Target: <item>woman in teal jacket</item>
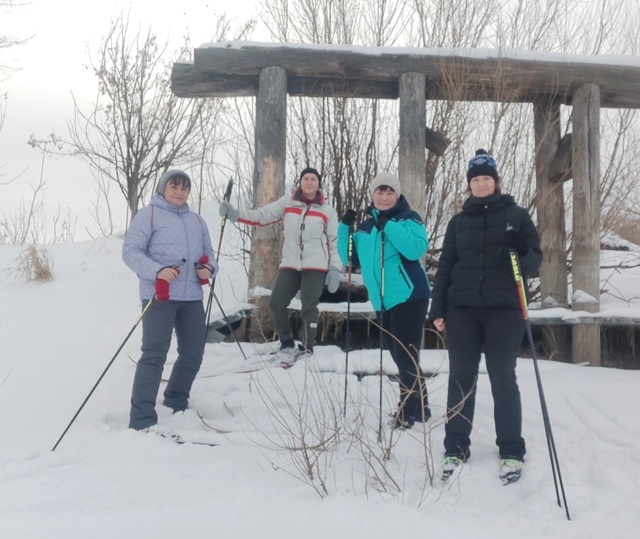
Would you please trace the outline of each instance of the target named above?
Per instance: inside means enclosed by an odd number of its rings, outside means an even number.
[[[400,399],[399,408],[392,422],[393,427],[403,429],[409,428],[417,421],[427,421],[431,414],[429,409],[426,388],[420,369],[420,349],[430,293],[427,277],[420,260],[428,249],[428,240],[425,226],[418,214],[411,209],[406,199],[401,193],[400,182],[394,174],[380,173],[373,180],[370,187],[373,203],[369,211],[371,217],[360,224],[353,235],[353,265],[361,267],[363,279],[383,333],[385,344],[399,369],[400,389]],[[349,236],[355,217],[355,210],[348,210],[343,217],[338,232],[338,252],[343,264],[348,265]],[[385,257],[381,265],[382,252]]]

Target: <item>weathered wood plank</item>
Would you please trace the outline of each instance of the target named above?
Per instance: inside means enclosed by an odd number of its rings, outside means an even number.
[[[399,154],[398,173],[403,193],[412,208],[421,216],[426,213],[424,191],[426,140],[426,116],[425,79],[423,75],[418,73],[404,73],[400,78],[399,121]]]
[[[335,97],[398,98],[398,79],[403,73],[416,72],[426,75],[428,99],[444,99],[515,102],[532,102],[541,95],[557,96],[563,104],[569,104],[576,89],[586,84],[597,84],[600,88],[601,107],[640,108],[640,63],[627,58],[627,64],[616,65],[616,58],[603,58],[561,54],[541,53],[536,57],[529,51],[508,55],[497,50],[400,48],[352,47],[241,42],[229,42],[203,45],[194,50],[194,64],[176,64],[172,77],[174,92],[183,97],[228,97],[230,88],[221,76],[234,76],[239,95],[256,95],[258,73],[265,67],[277,65],[286,70],[290,95],[302,95]]]
[[[566,243],[564,197],[562,185],[554,182],[551,176],[552,165],[557,155],[561,137],[560,114],[560,104],[556,101],[536,100],[533,107],[534,115],[536,183],[536,206],[541,246],[544,256],[540,271],[540,290],[542,299],[551,298],[561,304],[567,304],[567,291],[568,285],[566,263],[567,258]],[[558,353],[568,348],[560,344],[567,340],[567,330],[554,326],[543,333],[542,339],[546,350],[554,350]]]
[[[560,104],[555,101],[537,100],[534,104],[534,114],[536,185],[536,206],[541,247],[544,257],[540,271],[541,295],[543,300],[549,297],[561,304],[567,304],[567,261],[564,195],[561,184],[554,183],[550,175],[552,164],[558,151],[561,136],[560,115]]]
[[[572,287],[575,295],[578,290],[585,292],[594,299],[587,301],[573,301],[573,310],[599,311],[600,290],[599,283],[599,265],[600,245],[598,232],[600,228],[600,109],[599,88],[595,85],[585,85],[577,90],[574,95],[572,117],[573,130],[572,145],[573,195],[573,234]],[[601,361],[600,346],[600,326],[583,326],[575,326],[572,331],[572,362],[586,361],[595,366],[599,366]]]
[[[287,81],[285,71],[279,67],[266,67],[259,75],[259,91],[256,102],[255,148],[256,156],[253,180],[253,201],[256,208],[277,200],[284,194],[285,182],[286,147],[286,109]],[[280,260],[280,250],[274,247],[281,244],[281,226],[267,226],[252,229],[251,260],[249,272],[249,289],[257,287],[272,289]],[[257,307],[254,320],[251,325],[251,339],[255,341],[272,335],[272,325],[268,305],[268,298],[262,297],[254,299]]]
[[[584,308],[596,312],[599,308],[599,296],[600,292],[599,271],[600,244],[598,231],[600,230],[600,144],[599,123],[600,113],[598,87],[594,85],[588,85],[579,89],[575,94],[572,115],[573,134],[572,141],[573,197],[573,210],[572,241],[573,249],[572,272],[572,287],[574,291],[581,290],[594,299]]]

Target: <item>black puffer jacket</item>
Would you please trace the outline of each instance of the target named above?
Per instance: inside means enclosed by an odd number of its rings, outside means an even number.
[[[435,281],[429,319],[434,320],[440,318],[446,319],[447,306],[519,307],[520,303],[507,248],[503,245],[505,233],[509,226],[521,232],[530,247],[520,258],[521,269],[524,276],[536,275],[542,260],[539,237],[532,219],[525,209],[517,205],[511,195],[496,193],[482,198],[471,197],[464,203],[462,211],[454,216],[448,224]]]

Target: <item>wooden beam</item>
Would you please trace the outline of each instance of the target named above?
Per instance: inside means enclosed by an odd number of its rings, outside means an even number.
[[[511,51],[467,49],[441,49],[386,47],[357,47],[353,46],[241,42],[224,42],[205,45],[194,49],[194,64],[176,64],[172,76],[172,89],[181,97],[227,97],[231,89],[229,82],[231,76],[238,95],[256,95],[258,74],[264,67],[277,65],[286,70],[290,95],[397,99],[399,94],[398,83],[401,74],[411,72],[421,73],[426,77],[429,99],[468,101],[532,102],[542,95],[558,98],[562,104],[570,104],[574,92],[586,83],[600,86],[600,106],[619,108],[640,108],[640,61],[631,57],[609,57],[600,62],[598,57],[525,51]]]

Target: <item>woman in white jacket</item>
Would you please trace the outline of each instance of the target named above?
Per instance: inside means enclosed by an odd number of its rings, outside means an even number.
[[[326,283],[329,292],[335,292],[339,285],[341,264],[337,251],[337,235],[338,221],[336,212],[325,200],[321,187],[321,176],[314,168],[306,168],[300,174],[298,184],[291,195],[285,195],[279,199],[258,209],[237,209],[224,200],[220,205],[220,215],[228,217],[231,221],[253,226],[266,226],[282,221],[284,237],[281,262],[269,303],[276,331],[280,340],[280,356],[312,355],[317,331],[318,309],[319,298]],[[302,305],[300,315],[305,324],[302,339],[303,343],[296,350],[287,310],[290,302],[299,290]]]

